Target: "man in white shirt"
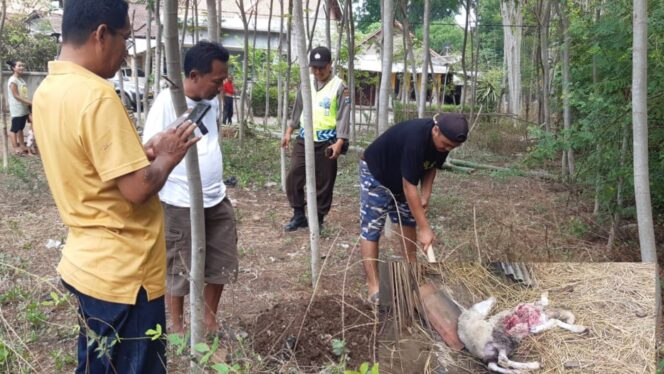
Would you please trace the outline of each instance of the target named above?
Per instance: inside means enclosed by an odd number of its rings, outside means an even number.
[[[237,277],[238,262],[236,225],[234,211],[226,193],[226,188],[223,182],[223,163],[216,120],[219,112],[219,104],[216,98],[223,88],[223,82],[227,75],[229,54],[227,50],[219,44],[202,41],[188,50],[184,58],[184,92],[188,107],[192,108],[199,102],[209,103],[212,107],[201,120],[210,132],[198,142],[198,154],[204,204],[206,241],[205,278],[205,325],[209,333],[216,333],[220,331],[216,317],[219,301],[225,284],[232,283]],[[184,333],[183,308],[184,297],[189,293],[189,275],[191,252],[190,198],[188,188],[186,163],[182,161],[176,166],[159,194],[165,214],[165,231],[167,251],[167,279],[166,302],[172,323],[171,330],[176,333]],[[144,143],[176,120],[176,113],[172,102],[170,90],[164,90],[156,98],[146,120],[143,136]]]

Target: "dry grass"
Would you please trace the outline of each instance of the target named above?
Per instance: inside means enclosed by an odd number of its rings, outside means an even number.
[[[513,307],[522,302],[530,302],[538,300],[542,292],[548,291],[552,307],[559,307],[571,310],[577,318],[577,323],[589,328],[589,334],[577,335],[560,329],[548,331],[539,335],[526,338],[512,357],[517,361],[539,361],[543,369],[537,373],[655,373],[655,268],[653,264],[633,263],[540,263],[530,264],[539,286],[531,288],[522,287],[476,263],[459,264],[429,266],[428,270],[461,305],[467,307],[490,296],[496,297],[497,301],[494,312]],[[446,367],[449,373],[480,373],[487,372],[482,363],[466,352],[454,352],[439,343],[432,349],[439,358],[430,362],[426,370],[431,370],[439,365]],[[430,349],[435,344],[436,340],[429,340]]]

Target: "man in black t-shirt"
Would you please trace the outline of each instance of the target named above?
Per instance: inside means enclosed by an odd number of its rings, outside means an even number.
[[[464,115],[457,113],[437,114],[433,119],[414,119],[394,125],[367,147],[360,163],[360,180],[361,188],[360,205],[361,227],[361,252],[366,273],[369,293],[369,301],[373,304],[378,304],[378,242],[385,223],[386,214],[390,215],[392,222],[400,225],[400,232],[403,236],[405,245],[404,253],[408,261],[416,261],[416,243],[421,243],[423,250],[434,242],[434,234],[426,218],[425,214],[431,194],[436,171],[442,167],[449,152],[466,140],[468,133],[468,125]],[[416,187],[421,183],[420,192]]]

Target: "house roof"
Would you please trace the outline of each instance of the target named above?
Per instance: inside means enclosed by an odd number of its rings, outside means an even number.
[[[382,41],[382,29],[378,29],[367,37],[357,47],[361,52],[355,55],[355,69],[365,71],[378,72],[382,72],[382,59],[381,55]],[[403,27],[400,22],[395,21],[393,32],[393,53],[392,72],[402,72],[404,68],[403,55],[404,57]],[[429,48],[434,74],[444,74],[448,72],[451,66],[459,62],[462,58],[457,55],[441,55]],[[422,68],[423,58],[422,47],[413,47],[413,52],[417,73],[422,73]],[[410,46],[412,44],[414,36],[410,31],[408,37]]]

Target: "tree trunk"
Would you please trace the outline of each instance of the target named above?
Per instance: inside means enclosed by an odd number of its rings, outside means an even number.
[[[152,58],[151,47],[151,41],[152,17],[153,11],[152,7],[148,2],[147,14],[147,18],[146,43],[146,48],[144,66],[144,86],[143,107],[146,114],[146,119],[149,111],[149,104],[148,99],[150,90],[149,79],[149,74],[152,68],[151,63],[152,65],[151,56]]]
[[[607,248],[610,249],[613,247],[616,235],[622,220],[621,213],[623,206],[623,198],[624,180],[622,172],[624,169],[626,163],[628,148],[629,129],[627,123],[623,127],[623,136],[620,157],[620,171],[616,188],[616,205],[612,220],[612,224],[609,233],[609,237],[607,241]]]
[[[185,10],[183,19],[182,28],[182,34],[180,43],[179,48],[180,51],[182,51],[184,47],[185,38],[187,33],[188,9],[189,11],[189,0],[186,0],[184,10]]]
[[[312,50],[310,49],[314,48],[312,44],[314,36],[317,23],[318,16],[321,3],[321,0],[317,0],[316,10],[315,13],[312,25],[311,26],[311,30],[309,30],[309,34],[308,45],[307,51]],[[309,16],[307,13],[307,18],[308,20]]]
[[[188,150],[185,160],[187,169],[188,185],[190,196],[191,244],[190,302],[191,318],[191,328],[190,353],[194,358],[202,355],[194,349],[197,343],[205,342],[204,313],[204,298],[203,291],[204,287],[205,251],[205,234],[203,201],[200,172],[198,160],[197,146],[195,144]],[[183,90],[180,57],[177,38],[177,0],[164,0],[164,28],[168,73],[169,79],[175,84],[171,89],[171,94],[174,107],[178,116],[185,112],[187,108]],[[200,367],[192,359],[191,364],[191,373],[203,373],[204,369]]]
[[[208,39],[213,42],[218,43],[219,41],[219,29],[217,11],[217,0],[207,0],[207,9],[208,15],[207,19],[208,33]]]
[[[595,194],[593,211],[593,215],[596,216],[599,214],[600,206],[600,200],[601,186],[600,181],[603,177],[600,170],[596,175],[595,190]],[[597,88],[598,78],[598,70],[597,72],[598,59],[597,54],[594,54],[592,58],[592,76],[593,86]],[[601,12],[599,6],[595,12],[595,25],[598,24],[601,16]],[[600,155],[601,149],[598,141],[596,148],[596,152]]]
[[[246,122],[245,115],[245,109],[247,97],[247,85],[248,81],[247,77],[248,67],[248,53],[249,49],[248,36],[248,22],[244,5],[244,0],[235,0],[239,8],[244,30],[243,47],[244,47],[242,67],[243,76],[240,100],[239,117],[239,139],[240,147],[242,147],[244,143]]]
[[[133,55],[131,58],[131,68],[134,85],[134,89],[135,117],[135,127],[142,127],[142,121],[141,114],[142,110],[141,105],[142,101],[140,95],[139,79],[138,75],[137,62],[137,57],[136,42],[135,33],[133,27],[131,29],[131,39],[133,43]],[[132,25],[134,25],[134,14],[132,14]]]
[[[160,7],[160,0],[156,0],[154,5],[155,13],[155,20],[157,24],[157,31],[155,51],[154,66],[154,83],[153,90],[155,98],[159,94],[160,90],[160,85],[162,70],[161,66],[162,60],[162,27]]]
[[[410,61],[411,71],[411,81],[414,88],[415,97],[415,101],[419,102],[420,93],[416,88],[417,79],[416,66],[412,47],[412,43],[410,43],[410,25],[408,19],[407,0],[401,0],[399,2],[403,16],[402,22],[404,30],[404,35],[408,35],[404,42],[405,43],[406,53]],[[407,93],[408,96],[407,101],[410,102],[410,87]]]
[[[347,9],[344,9],[341,20],[337,23],[338,25],[337,29],[338,33],[338,36],[336,48],[336,56],[334,59],[333,70],[333,74],[337,76],[339,65],[339,61],[341,57],[341,53],[340,53],[342,45],[344,28],[345,28],[347,24],[346,22],[346,18],[348,14]],[[326,33],[329,29],[329,14],[326,14],[327,19],[326,20],[326,28],[327,26]],[[326,0],[327,6],[329,5],[329,0]],[[331,45],[327,47],[331,50]],[[346,5],[348,2],[346,0]]]
[[[192,27],[192,43],[194,44],[198,43],[199,39],[199,31],[198,33],[199,25],[198,3],[199,0],[193,0],[192,3],[193,29]]]
[[[325,0],[325,25],[326,45],[328,49],[332,49],[331,42],[331,32],[330,9],[330,0]],[[339,38],[341,41],[341,32],[339,32]],[[337,56],[339,53],[340,49],[337,49]],[[346,2],[350,1],[351,0],[346,0]]]
[[[7,116],[4,107],[5,100],[6,100],[3,87],[5,86],[4,75],[1,68],[0,71],[0,110],[2,113],[2,123],[3,121],[2,138],[3,170],[6,174],[8,170],[9,149],[8,145],[7,120]],[[6,0],[2,0],[1,4],[1,8],[2,14],[0,20],[0,49],[2,49],[2,37],[4,32],[4,28],[6,17]]]
[[[465,59],[466,61],[466,50],[468,31],[469,15],[471,11],[471,1],[467,0],[465,5],[466,13],[466,18],[464,28],[464,34],[462,50],[462,56],[461,60],[463,76],[463,86],[461,92],[461,98],[460,103],[462,107],[466,104],[467,81],[467,73]],[[472,47],[471,52],[472,54]]]
[[[316,286],[318,280],[320,268],[319,239],[319,231],[317,209],[315,174],[315,160],[312,123],[313,117],[311,90],[309,78],[306,44],[303,17],[302,0],[294,0],[294,12],[293,16],[296,30],[297,44],[297,50],[300,69],[300,88],[303,105],[303,118],[305,150],[306,185],[308,221],[311,245],[311,261],[312,287]]]
[[[391,91],[392,60],[393,58],[393,16],[394,12],[393,7],[393,0],[383,0],[383,17],[382,21],[383,25],[382,31],[383,35],[382,62],[382,74],[380,82],[380,87],[378,109],[378,134],[382,134],[388,127],[389,113],[389,103]]]
[[[283,19],[284,15],[284,0],[279,0],[280,10],[280,28],[278,48],[278,65],[279,69],[277,76],[277,92],[278,102],[277,115],[278,123],[281,128],[281,139],[285,135],[286,127],[286,121],[284,121],[284,116],[286,112],[283,109],[284,104],[283,93],[289,91],[283,87],[282,71],[281,70],[283,57],[282,52],[284,43],[283,39],[284,27],[284,23]],[[280,166],[281,186],[282,192],[286,192],[286,180],[287,176],[286,167],[286,149],[280,146]]]
[[[649,180],[647,95],[647,0],[634,0],[633,21],[633,45],[632,98],[633,146],[634,185],[642,262],[657,262]]]
[[[266,127],[269,114],[269,106],[270,91],[269,93],[270,85],[270,81],[272,61],[271,56],[271,25],[273,9],[273,0],[270,0],[269,14],[268,23],[268,33],[266,65],[266,71],[265,94],[265,110],[263,122],[263,126]]]
[[[568,173],[573,179],[575,172],[575,168],[574,151],[570,143],[571,119],[570,102],[569,104],[570,89],[569,72],[570,68],[569,53],[570,38],[569,31],[569,22],[567,14],[567,8],[564,1],[560,3],[560,13],[563,37],[563,44],[562,48],[563,62],[562,87],[563,91],[563,111],[564,133],[565,134],[564,141],[565,146],[564,151],[567,155],[567,165],[562,165],[568,169]]]
[[[541,57],[543,83],[542,92],[542,105],[544,120],[544,128],[547,133],[551,133],[551,114],[549,101],[550,83],[550,78],[549,51],[549,30],[551,11],[551,4],[550,0],[541,0],[543,1],[539,4],[540,10],[537,15],[539,26],[540,49]]]
[[[355,85],[354,62],[355,55],[354,52],[355,48],[354,39],[355,35],[354,30],[354,25],[352,7],[352,3],[348,0],[347,1],[347,15],[346,19],[347,25],[347,40],[349,53],[348,64],[348,74],[349,78],[348,80],[351,102],[350,124],[351,128],[351,141],[356,142],[356,123],[355,119],[356,111],[356,99],[355,101],[356,94]]]
[[[430,8],[430,4],[431,0],[424,0],[423,41],[422,49],[423,51],[423,60],[421,78],[419,90],[420,90],[418,105],[418,117],[423,119],[424,115],[427,93],[428,76],[430,56],[429,38],[430,16],[431,11]],[[388,35],[392,38],[392,32]],[[390,55],[392,52],[390,49]]]
[[[520,0],[501,0],[501,11],[504,27],[504,51],[507,68],[507,77],[509,88],[509,112],[516,117],[520,117],[521,99],[521,62],[522,18],[522,5]]]

